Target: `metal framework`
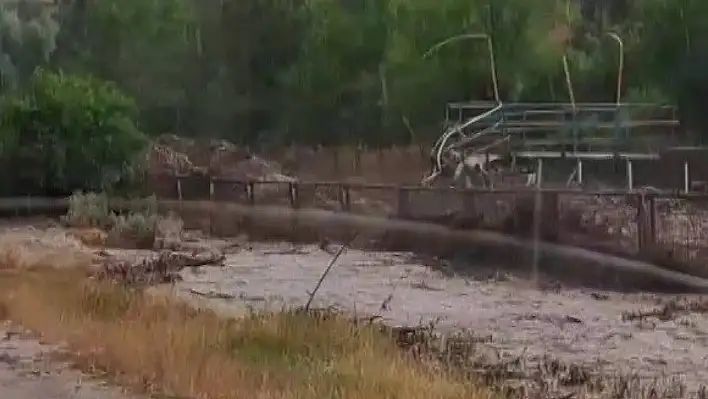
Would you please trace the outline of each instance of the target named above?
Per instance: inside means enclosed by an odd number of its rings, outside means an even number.
[[[679,124],[674,107],[659,104],[623,103],[621,90],[624,65],[624,47],[621,38],[613,32],[605,33],[618,44],[619,56],[615,103],[576,103],[566,55],[562,58],[571,103],[503,103],[499,95],[493,46],[488,34],[469,34],[452,37],[437,44],[424,54],[425,59],[445,45],[461,40],[472,39],[486,40],[495,98],[494,102],[450,103],[446,108],[444,131],[434,144],[431,152],[432,172],[422,183],[430,186],[443,175],[452,175],[454,186],[471,187],[473,179],[483,178],[483,185],[489,187],[494,184],[489,169],[491,164],[501,162],[515,171],[520,164],[532,164],[526,185],[539,184],[543,159],[574,159],[578,164],[567,181],[567,185],[583,183],[583,163],[601,160],[624,161],[627,165],[627,184],[629,189],[633,188],[632,161],[658,160],[662,149],[678,144],[675,130]],[[686,165],[686,179],[685,186],[688,191],[688,165]],[[466,180],[460,184],[462,176]]]

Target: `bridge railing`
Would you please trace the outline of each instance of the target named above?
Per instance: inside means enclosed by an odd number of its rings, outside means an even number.
[[[609,144],[631,143],[635,146],[646,147],[655,147],[654,142],[664,145],[675,145],[678,139],[676,129],[679,125],[675,107],[657,104],[631,103],[579,103],[575,104],[553,103],[510,103],[502,105],[499,111],[494,114],[494,118],[485,118],[475,123],[474,128],[478,130],[493,127],[498,134],[512,135],[512,142],[516,142],[517,146],[524,142],[542,139],[552,138],[558,140],[560,144],[588,144],[599,145],[598,140],[609,140]],[[492,108],[493,104],[484,102],[452,103],[446,107],[446,123],[461,123]]]

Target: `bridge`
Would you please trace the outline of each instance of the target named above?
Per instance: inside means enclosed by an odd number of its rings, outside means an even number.
[[[444,132],[434,144],[431,154],[434,166],[429,183],[448,169],[457,168],[458,178],[463,158],[468,167],[473,168],[475,164],[489,166],[490,162],[503,160],[505,165],[514,171],[520,165],[537,173],[544,164],[574,163],[566,180],[566,185],[584,186],[583,166],[588,163],[611,161],[615,164],[621,162],[626,175],[626,188],[634,189],[633,164],[661,161],[664,154],[697,149],[688,145],[687,140],[678,131],[679,125],[675,107],[656,104],[624,103],[503,103],[475,102],[470,103],[452,103],[447,105]],[[691,181],[689,163],[687,159],[684,166],[683,187],[688,192]]]
[[[570,103],[507,103],[500,96],[494,48],[490,35],[482,33],[468,33],[450,37],[434,45],[422,55],[427,59],[444,47],[461,41],[476,40],[485,42],[494,94],[494,102],[449,103],[446,108],[443,132],[433,146],[431,153],[432,169],[430,175],[421,182],[425,185],[437,184],[443,177],[452,177],[452,182],[444,181],[447,186],[472,187],[482,177],[482,185],[488,187],[495,184],[491,171],[491,163],[502,164],[508,170],[519,173],[518,165],[527,176],[526,185],[536,184],[539,188],[548,177],[543,163],[574,163],[565,179],[565,186],[584,186],[584,164],[611,161],[616,165],[622,163],[625,176],[625,186],[631,190],[635,187],[634,170],[637,163],[653,163],[655,168],[665,152],[671,153],[674,160],[688,150],[695,152],[696,148],[689,148],[692,144],[678,133],[679,124],[675,107],[660,104],[630,103],[623,101],[624,45],[622,38],[615,32],[608,31],[603,34],[617,44],[618,52],[617,80],[613,103],[584,103],[576,101],[567,54],[561,57]],[[686,155],[683,163],[683,191],[688,192],[691,184],[690,163]]]

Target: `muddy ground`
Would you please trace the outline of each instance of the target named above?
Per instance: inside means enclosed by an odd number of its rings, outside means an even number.
[[[82,373],[71,368],[70,364],[60,361],[56,355],[61,348],[44,344],[35,336],[9,324],[0,324],[0,398],[15,399],[136,399],[140,397],[130,395],[115,386]]]
[[[647,384],[658,377],[665,386],[677,387],[677,381],[694,393],[708,378],[708,315],[699,311],[674,312],[666,317],[647,317],[642,320],[627,320],[628,313],[657,308],[675,299],[677,295],[647,294],[627,294],[563,288],[552,284],[540,289],[527,280],[517,278],[487,265],[479,265],[476,277],[461,278],[433,270],[411,254],[347,250],[316,293],[315,304],[321,307],[332,306],[368,315],[381,315],[386,323],[397,325],[416,325],[433,321],[441,331],[470,329],[482,342],[477,353],[480,363],[497,364],[521,358],[529,369],[551,356],[564,364],[579,365],[595,373],[636,374]],[[332,255],[317,246],[295,246],[285,244],[251,244],[228,256],[224,267],[209,267],[181,272],[184,280],[175,287],[182,295],[212,298],[220,310],[241,311],[247,307],[274,308],[304,304]],[[699,297],[681,296],[698,301]]]

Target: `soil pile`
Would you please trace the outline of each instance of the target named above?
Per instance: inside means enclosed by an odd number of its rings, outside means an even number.
[[[185,138],[172,135],[164,135],[159,137],[152,143],[146,156],[146,166],[149,174],[166,174],[197,175],[242,180],[294,181],[294,178],[284,174],[282,166],[276,162],[264,159],[252,153],[247,149],[224,140],[201,140]]]

